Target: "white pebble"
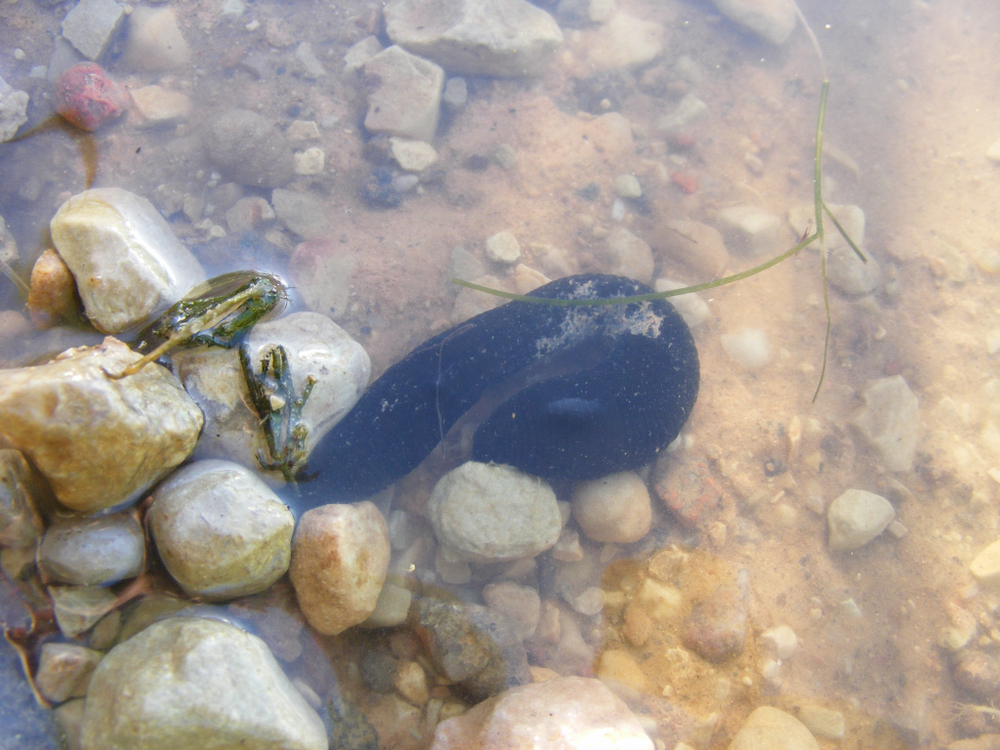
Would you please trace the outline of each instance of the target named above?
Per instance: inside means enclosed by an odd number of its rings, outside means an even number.
[[[890,502],[879,495],[859,489],[849,489],[833,501],[828,509],[829,537],[829,546],[832,551],[851,550],[860,548],[878,536],[894,519],[895,511]]]
[[[761,369],[771,361],[772,355],[767,335],[762,329],[750,328],[745,328],[736,333],[720,335],[723,349],[730,358],[747,369],[752,370]]]
[[[642,188],[637,178],[631,174],[624,174],[617,177],[615,181],[615,193],[621,198],[629,198],[634,199],[642,196]]]
[[[520,246],[515,236],[510,231],[503,231],[489,237],[486,241],[486,253],[488,258],[493,261],[501,263],[512,264],[520,258],[521,253]]]
[[[611,216],[612,220],[617,221],[622,221],[625,216],[625,204],[621,198],[616,198],[612,205]]]
[[[778,659],[781,660],[787,660],[795,653],[798,643],[797,635],[788,625],[780,625],[765,631],[762,635],[763,639],[770,642]]]
[[[574,489],[572,497],[574,518],[588,537],[599,542],[631,543],[639,540],[648,533],[652,518],[651,504],[647,487],[637,474],[630,472],[622,472],[594,480],[580,483]]]

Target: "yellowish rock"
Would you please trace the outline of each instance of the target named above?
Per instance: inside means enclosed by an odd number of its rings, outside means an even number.
[[[976,556],[970,565],[970,572],[982,584],[993,586],[1000,584],[1000,539],[989,545]]]

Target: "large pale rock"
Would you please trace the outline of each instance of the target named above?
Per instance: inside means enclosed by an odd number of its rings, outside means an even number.
[[[617,750],[652,750],[654,745],[637,718],[624,703],[597,679],[569,676],[516,687],[483,702],[461,715],[442,722],[436,729],[432,750],[501,750],[507,748],[533,748],[537,750],[593,750],[597,748],[613,748]]]
[[[363,621],[374,612],[388,569],[390,550],[387,525],[383,516],[374,504],[366,502],[320,506],[305,513],[300,519],[294,537],[290,576],[301,609],[310,625],[324,635],[335,635]]]
[[[851,424],[866,443],[879,452],[883,463],[889,471],[902,472],[911,470],[919,432],[919,401],[908,387],[903,377],[899,375],[876,380],[863,394],[866,406]]]
[[[818,743],[805,725],[790,714],[770,706],[761,706],[752,712],[743,724],[729,745],[728,750],[818,750]]]
[[[440,101],[444,83],[444,71],[438,65],[408,52],[399,46],[394,45],[367,60],[364,66],[364,78],[368,95],[368,109],[364,124],[365,128],[371,132],[429,141],[434,137],[440,113]]]
[[[204,270],[183,243],[176,238],[167,223],[147,199],[118,188],[100,188],[86,191],[67,200],[51,220],[50,229],[56,248],[75,278],[88,318],[103,333],[117,333],[147,322],[183,297],[205,278]]]
[[[558,539],[562,524],[555,493],[546,482],[505,465],[486,464],[470,461],[451,471],[439,480],[428,503],[427,517],[439,542],[450,551],[453,558],[479,562],[511,560],[523,557],[533,557],[553,546]]]
[[[502,77],[514,77],[541,74],[552,52],[562,42],[562,34],[554,19],[546,12],[524,0],[393,0],[384,9],[387,34],[397,44],[436,62],[452,73]]]
[[[849,489],[834,500],[828,510],[829,546],[832,551],[852,550],[862,547],[883,532],[895,517],[895,511],[891,503],[882,496],[859,489]]]
[[[794,0],[714,0],[715,4],[721,12],[735,22],[749,29],[768,41],[777,45],[783,44],[795,28],[797,16]]]
[[[98,347],[71,349],[46,365],[0,371],[0,432],[10,445],[24,453],[47,479],[60,503],[76,511],[91,513],[134,500],[192,453],[203,421],[202,414],[172,373],[157,364],[149,364],[137,374],[116,380],[105,373],[118,373],[141,356],[110,336]]]
[[[141,524],[130,511],[96,517],[67,519],[55,523],[45,532],[37,557],[39,570],[51,580],[72,585],[109,585],[141,574],[145,558],[145,538]]]
[[[232,598],[261,591],[269,587],[289,568],[294,517],[288,507],[258,478],[246,468],[226,461],[204,460],[189,465],[172,476],[155,491],[147,516],[158,552],[168,570],[188,595],[214,600]]]
[[[82,750],[174,750],[179,747],[219,750],[322,750],[328,749],[327,734],[321,719],[289,681],[262,640],[240,629],[219,620],[190,617],[172,617],[154,624],[111,650],[98,666],[90,680],[81,731]]]

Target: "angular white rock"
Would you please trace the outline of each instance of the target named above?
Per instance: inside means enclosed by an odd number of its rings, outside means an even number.
[[[434,63],[409,53],[401,47],[394,45],[368,59],[364,65],[364,73],[373,84],[368,91],[368,109],[364,122],[365,128],[371,132],[399,136],[428,142],[433,139],[440,114],[440,102],[444,81],[444,70]]]
[[[796,633],[787,625],[780,625],[763,632],[761,638],[771,643],[776,657],[780,660],[787,660],[795,653],[798,643],[798,639]]]
[[[263,640],[223,621],[193,617],[172,617],[156,623],[112,649],[96,668],[89,685],[81,733],[81,749],[129,748],[133,750],[175,750],[179,748],[239,748],[247,750],[328,750],[327,733],[321,720],[282,671]]]
[[[485,244],[487,257],[494,262],[512,264],[516,262],[521,256],[521,250],[520,245],[515,236],[510,231],[502,231],[491,236],[487,239]]]
[[[572,495],[572,511],[573,517],[587,536],[596,542],[629,544],[637,541],[648,533],[652,520],[652,510],[648,489],[639,476],[632,472],[621,472],[590,481],[581,482],[574,487]]]
[[[50,363],[34,367],[0,370],[0,435],[27,456],[48,481],[60,503],[73,510],[89,514],[136,499],[193,451],[204,417],[172,373],[155,363],[128,377],[113,380],[105,373],[118,373],[141,356],[110,336],[98,347],[68,350]]]
[[[0,144],[13,138],[17,131],[27,120],[26,111],[30,96],[24,91],[16,90],[0,77]]]
[[[892,504],[882,496],[859,489],[849,489],[833,501],[827,511],[829,528],[829,546],[832,551],[854,550],[863,546],[882,533],[896,515]]]
[[[373,503],[365,501],[360,503],[323,505],[308,511],[301,517],[294,536],[292,561],[289,573],[301,609],[310,625],[323,635],[335,635],[366,620],[375,610],[387,573],[391,551],[385,519]]]
[[[727,246],[736,247],[752,257],[759,257],[771,254],[779,249],[782,233],[782,223],[780,218],[775,214],[753,205],[739,205],[722,209],[718,214],[720,229],[726,237]]]
[[[437,152],[430,144],[420,141],[393,137],[389,139],[392,156],[402,169],[413,172],[422,171],[436,162],[438,158]]]
[[[877,380],[862,394],[867,405],[851,424],[867,444],[878,451],[886,468],[895,472],[902,472],[911,470],[919,433],[919,401],[908,387],[904,378],[898,375]]]
[[[562,41],[562,33],[555,21],[549,14],[525,0],[395,0],[385,6],[386,32],[393,42],[437,62],[453,73],[470,75],[512,77],[542,74],[551,54]]]
[[[427,516],[440,543],[453,551],[455,557],[474,562],[501,561],[534,556],[553,546],[561,533],[562,522],[555,494],[546,482],[505,465],[487,464],[470,461],[451,471],[439,480],[428,503]]]
[[[516,687],[486,700],[460,716],[446,720],[437,726],[431,750],[499,750],[503,748],[558,748],[562,750],[593,750],[607,748],[618,750],[653,750],[654,745],[637,718],[622,701],[597,679],[569,676]]]
[[[294,518],[287,506],[255,475],[240,465],[218,460],[204,460],[187,465],[156,489],[147,517],[156,547],[166,568],[189,596],[220,600],[263,591],[284,574],[289,566]]]
[[[995,585],[1000,583],[1000,541],[995,541],[985,548],[975,557],[970,565],[970,573],[981,583],[987,585]]]
[[[185,245],[177,239],[164,219],[147,199],[118,188],[100,188],[86,191],[67,200],[51,220],[50,229],[56,249],[72,273],[89,319],[102,332],[119,332],[146,323],[183,297],[206,278],[204,270]]]

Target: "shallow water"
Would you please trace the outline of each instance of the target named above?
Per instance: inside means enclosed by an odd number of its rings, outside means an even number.
[[[979,623],[974,645],[993,656],[1000,649],[999,594],[976,586],[967,566],[997,536],[1000,483],[987,472],[1000,466],[1000,385],[994,341],[1000,336],[995,221],[1000,205],[997,168],[985,153],[1000,136],[995,60],[1000,59],[1000,9],[987,0],[953,3],[847,1],[800,3],[820,41],[831,85],[826,120],[825,199],[830,204],[857,204],[866,214],[864,249],[882,266],[879,285],[871,294],[852,297],[830,290],[832,327],[826,380],[814,403],[826,328],[819,254],[811,249],[752,279],[701,293],[712,314],[695,332],[703,372],[699,399],[672,461],[696,494],[715,494],[714,527],[685,531],[655,500],[653,543],[617,550],[590,543],[579,580],[601,578],[606,591],[633,591],[644,574],[636,560],[673,543],[690,549],[697,563],[679,584],[692,601],[711,591],[715,571],[750,570],[750,635],[743,655],[721,666],[681,660],[676,627],[662,626],[641,649],[621,640],[622,606],[586,620],[585,638],[600,649],[627,649],[642,666],[645,692],[703,718],[718,715],[711,747],[722,747],[756,706],[820,704],[845,714],[849,746],[900,747],[913,726],[935,747],[984,728],[957,722],[953,704],[977,702],[952,683],[952,656],[937,644],[953,603],[972,613]],[[666,25],[665,52],[639,71],[590,74],[584,64],[587,36],[569,27],[544,76],[526,80],[470,78],[468,104],[443,120],[434,141],[443,174],[389,209],[370,206],[358,194],[373,165],[363,157],[364,86],[356,77],[339,75],[345,49],[378,28],[378,2],[255,2],[236,21],[221,17],[217,0],[170,2],[192,51],[192,64],[167,73],[137,72],[119,55],[102,60],[110,74],[132,88],[157,83],[189,94],[194,108],[186,124],[141,130],[131,116],[97,132],[96,186],[123,187],[154,200],[168,188],[201,199],[210,223],[221,224],[228,190],[202,152],[196,134],[210,116],[237,105],[255,110],[283,130],[295,119],[318,122],[326,169],[294,183],[324,205],[333,252],[353,264],[347,308],[333,311],[338,323],[367,348],[377,375],[417,344],[448,326],[456,292],[447,277],[452,248],[462,246],[482,260],[485,238],[504,229],[515,233],[529,260],[542,258],[531,242],[563,248],[571,271],[610,272],[601,237],[622,225],[653,245],[657,277],[697,284],[710,276],[662,250],[672,243],[667,221],[687,218],[713,225],[720,209],[739,204],[758,205],[779,216],[812,200],[813,151],[821,74],[801,25],[780,48],[761,42],[700,2],[619,0],[622,11]],[[61,130],[0,146],[0,210],[21,250],[14,268],[24,276],[45,246],[47,222],[64,199],[84,189],[86,168],[75,140]],[[920,401],[920,433],[913,471],[889,473],[849,429],[871,381],[899,373]],[[0,77],[32,94],[32,123],[51,112],[51,87],[27,73],[48,62],[60,22],[70,6],[0,0]],[[828,552],[824,507],[849,487],[872,490],[892,501],[905,536],[885,534],[856,552]],[[220,270],[249,266],[284,270],[300,238],[276,224],[266,228],[269,243],[195,251]],[[750,372],[725,355],[719,336],[749,327],[764,330],[773,354],[769,364]],[[769,680],[762,674],[769,653],[759,634],[781,623],[793,627],[801,645]],[[671,141],[656,126],[689,91],[708,104],[709,114]],[[419,721],[389,735],[385,706],[372,697],[371,714],[386,747],[426,747],[430,736]],[[356,678],[356,657],[374,637],[364,633],[323,644],[344,681]],[[615,176],[638,175],[646,199],[628,203],[622,220],[612,218]],[[419,509],[437,468],[431,468],[396,491],[398,508]],[[180,213],[169,218],[176,235],[194,247],[207,241],[209,228]],[[292,54],[299,41],[308,41],[329,74],[308,78]],[[593,119],[609,110],[627,117],[631,135],[603,136]],[[257,79],[237,63],[247,54],[263,57],[269,72]],[[0,308],[22,311],[16,289],[3,279]],[[730,245],[729,273],[760,262]],[[505,169],[492,158],[504,143],[517,152],[517,165]],[[683,55],[700,71],[700,83],[674,68]],[[484,569],[460,593],[468,596],[497,571]],[[633,708],[657,717],[655,699],[635,697]],[[783,222],[778,251],[793,246],[797,234]],[[286,38],[274,31],[271,45],[264,38],[266,21],[279,20]],[[578,193],[592,182],[601,188],[595,201]],[[433,557],[415,574],[433,582]]]

